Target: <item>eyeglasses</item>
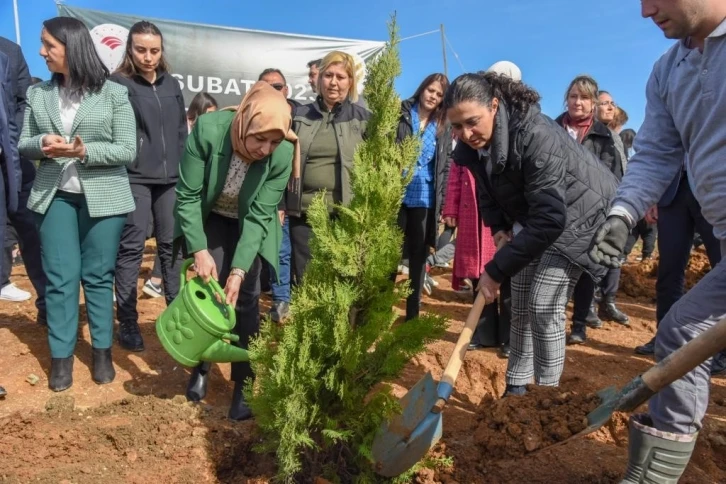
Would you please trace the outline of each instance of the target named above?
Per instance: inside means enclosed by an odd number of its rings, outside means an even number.
[[[614,108],[617,108],[617,106],[615,102],[611,101],[604,101],[599,103],[599,106],[610,106]]]
[[[285,86],[284,84],[275,83],[270,86],[279,91],[281,91],[283,90]]]

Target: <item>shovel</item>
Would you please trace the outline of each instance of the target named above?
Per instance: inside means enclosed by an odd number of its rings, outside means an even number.
[[[609,387],[596,393],[601,399],[601,405],[587,415],[588,426],[584,430],[561,442],[545,448],[551,448],[595,431],[607,423],[615,411],[624,412],[631,412],[644,403],[652,396],[659,391],[681,377],[712,356],[726,347],[726,318],[723,318],[713,326],[662,360],[642,375],[635,378],[619,391],[614,387]]]
[[[384,424],[373,442],[372,451],[375,472],[385,477],[398,476],[415,465],[442,436],[442,412],[452,392],[465,355],[485,304],[485,298],[480,291],[477,296],[452,354],[443,373],[441,380],[437,386],[430,371],[403,396],[400,403],[403,412]]]

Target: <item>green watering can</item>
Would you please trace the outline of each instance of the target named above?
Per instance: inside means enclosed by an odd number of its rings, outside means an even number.
[[[194,367],[203,362],[237,362],[249,360],[248,351],[230,343],[239,341],[239,336],[231,332],[236,322],[234,307],[217,301],[216,295],[221,296],[221,301],[225,300],[226,296],[218,282],[211,278],[207,285],[198,275],[187,282],[186,274],[193,262],[193,258],[184,262],[181,269],[181,280],[179,294],[160,316],[156,323],[156,331],[162,345],[175,361],[187,367]]]

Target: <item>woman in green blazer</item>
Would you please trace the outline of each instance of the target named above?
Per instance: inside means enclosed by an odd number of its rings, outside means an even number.
[[[238,345],[247,346],[251,337],[259,331],[259,309],[261,256],[277,270],[282,231],[277,209],[294,168],[295,177],[299,177],[299,152],[297,138],[291,129],[292,121],[290,109],[284,96],[265,82],[257,82],[246,95],[236,111],[223,110],[200,117],[187,140],[185,152],[181,160],[175,211],[176,223],[175,237],[183,237],[186,252],[194,257],[196,271],[204,280],[217,279],[224,288],[227,303],[236,306],[236,332],[240,337]],[[232,363],[232,379],[235,383],[229,419],[240,420],[251,418],[251,413],[242,396],[242,386],[247,379],[255,377],[248,362]],[[190,401],[199,401],[205,397],[210,364],[203,363],[193,371],[186,394]]]
[[[121,233],[126,216],[134,207],[125,166],[135,159],[136,149],[134,116],[125,87],[108,80],[109,73],[97,54],[88,30],[78,19],[58,17],[43,22],[40,53],[52,74],[51,80],[29,88],[24,125],[19,145],[20,154],[30,159],[39,159],[40,163],[27,207],[37,214],[43,267],[47,276],[46,300],[49,344],[52,358],[49,386],[53,391],[63,391],[72,385],[74,353],[78,330],[80,283],[83,287],[93,349],[93,379],[97,384],[110,383],[116,377],[111,356],[113,321],[113,286],[115,262]]]

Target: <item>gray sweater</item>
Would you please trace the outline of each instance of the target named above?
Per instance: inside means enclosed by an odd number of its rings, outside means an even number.
[[[726,20],[706,40],[704,52],[687,47],[683,40],[673,46],[656,62],[646,87],[647,106],[644,121],[636,137],[634,145],[635,153],[629,161],[628,170],[618,189],[611,213],[625,216],[633,224],[642,218],[648,208],[655,205],[682,169],[685,158],[689,183],[707,221],[713,225],[716,238],[726,241],[726,139],[726,89],[723,84],[726,77]]]

